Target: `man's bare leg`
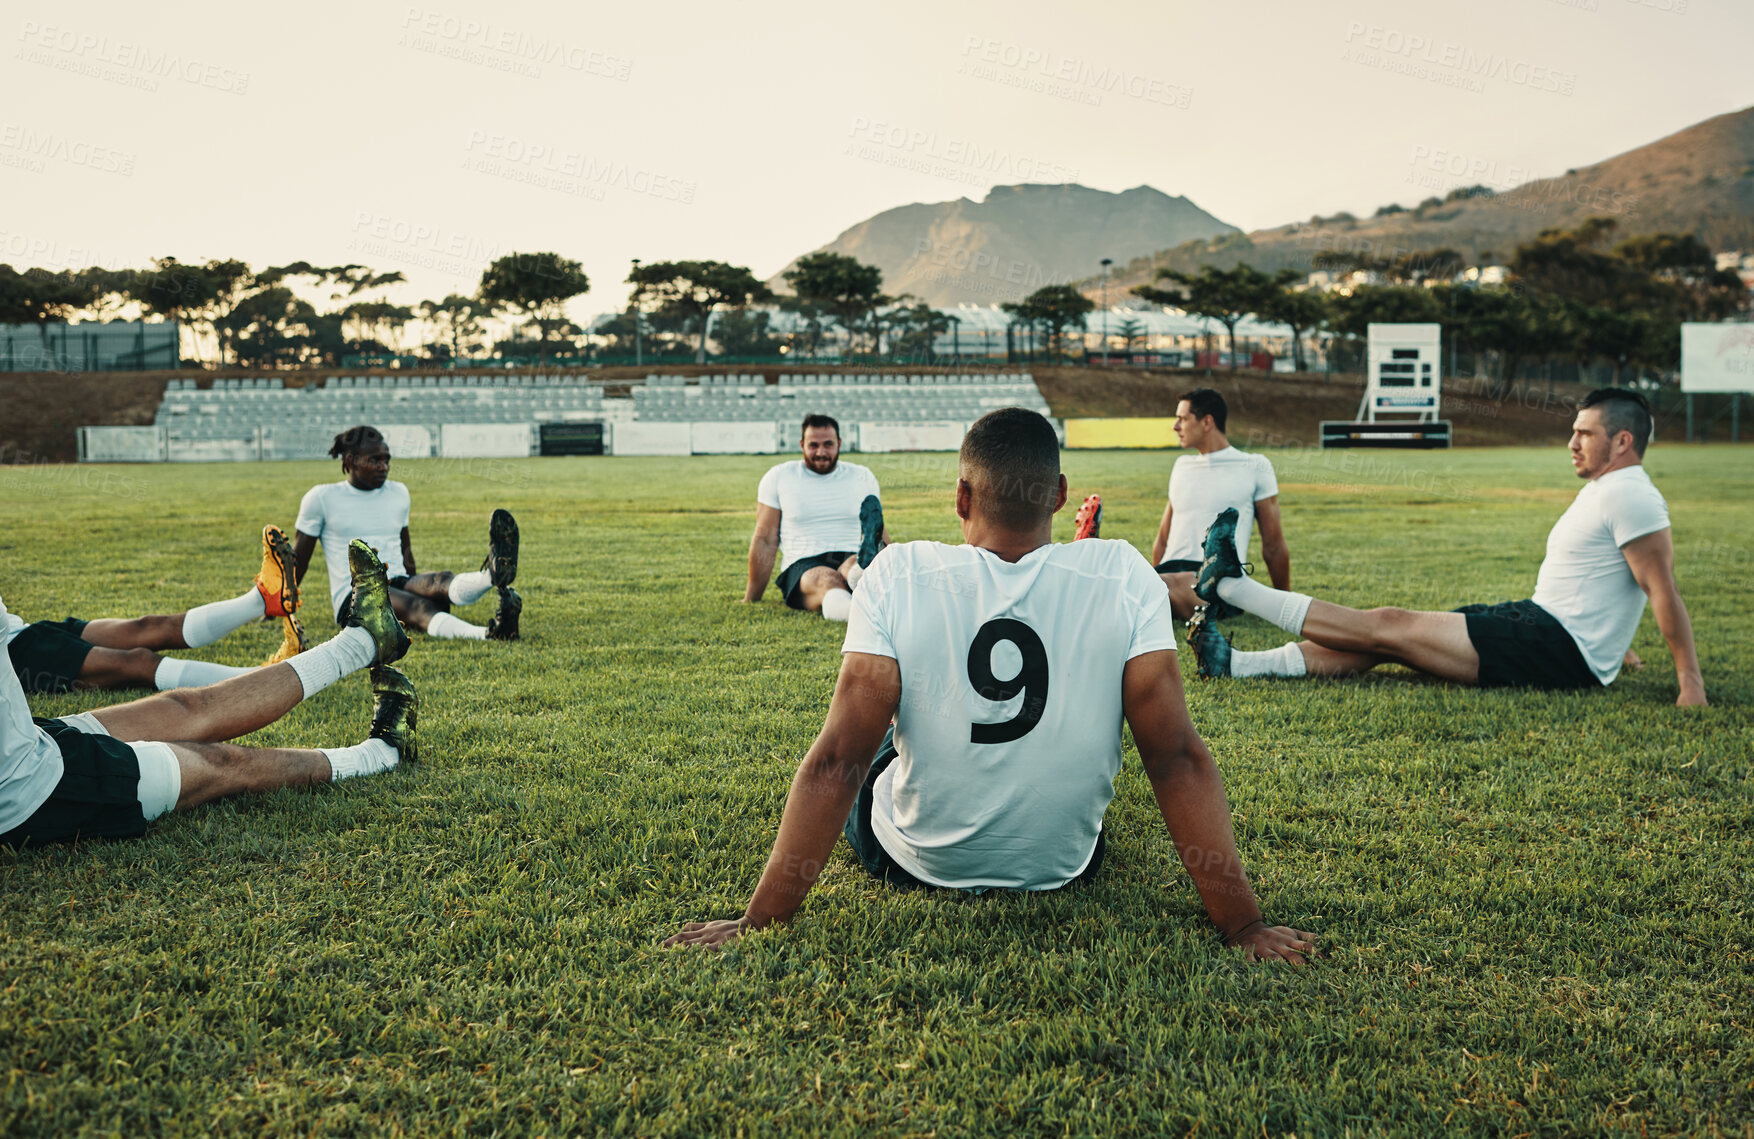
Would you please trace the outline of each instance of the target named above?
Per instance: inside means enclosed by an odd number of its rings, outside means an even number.
[[[829,620],[846,621],[851,605],[851,589],[843,572],[824,566],[816,566],[805,572],[798,585],[802,607],[808,612],[820,612]],[[852,561],[856,565],[856,557]]]
[[[306,697],[301,680],[289,662],[258,669],[248,674],[203,687],[172,690],[115,706],[93,710],[92,715],[112,736],[125,742],[172,740],[207,742],[229,740],[261,728],[279,719]]]
[[[332,773],[329,758],[317,749],[260,749],[215,742],[175,742],[168,745],[177,758],[181,777],[181,787],[175,809],[186,810],[221,798],[331,781]]]
[[[1363,654],[1394,661],[1447,680],[1472,685],[1478,681],[1479,657],[1467,633],[1466,617],[1460,613],[1405,610],[1391,607],[1368,610],[1357,610],[1314,599],[1302,625],[1301,635],[1319,646],[1345,654]]]
[[[1197,607],[1203,604],[1193,591],[1193,585],[1197,575],[1191,572],[1158,574],[1168,590],[1173,617],[1179,621],[1186,621]]]
[[[1304,675],[1324,677],[1349,677],[1363,674],[1388,659],[1373,654],[1344,652],[1327,648],[1309,641],[1304,641],[1295,644],[1304,661]]]
[[[80,635],[91,644],[110,649],[132,649],[169,650],[190,648],[182,636],[186,613],[164,615],[152,615],[129,619],[98,619],[89,621]]]

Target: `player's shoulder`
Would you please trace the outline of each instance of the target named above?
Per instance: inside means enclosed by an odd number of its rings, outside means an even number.
[[[1087,572],[1092,571],[1127,573],[1138,565],[1150,568],[1143,555],[1128,541],[1121,539],[1106,539],[1092,538],[1072,542],[1055,544],[1050,555],[1052,559]]]
[[[777,463],[765,472],[762,481],[776,480],[783,477],[794,475],[803,469],[804,464],[799,458]]]
[[[411,497],[409,489],[406,484],[395,480],[386,480],[384,487],[397,497],[407,498]]]

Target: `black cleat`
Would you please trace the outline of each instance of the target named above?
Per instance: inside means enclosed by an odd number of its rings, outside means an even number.
[[[499,602],[497,611],[488,623],[486,635],[487,639],[510,641],[519,639],[519,626],[522,604],[520,595],[508,586],[499,589]]]
[[[349,559],[353,590],[349,596],[345,624],[362,628],[371,636],[376,646],[374,665],[388,665],[401,658],[409,649],[411,641],[391,604],[385,567],[372,547],[362,540],[356,539],[349,544]]]
[[[1223,579],[1242,576],[1253,569],[1238,560],[1235,539],[1239,513],[1234,507],[1221,511],[1207,531],[1203,541],[1204,558],[1193,588],[1196,595],[1210,606],[1209,620],[1221,620],[1239,615],[1242,611],[1223,600],[1217,592],[1217,585]]]
[[[1231,657],[1233,649],[1229,640],[1217,627],[1210,615],[1210,606],[1198,607],[1187,623],[1188,638],[1196,658],[1198,675],[1203,678],[1221,678],[1231,676]]]
[[[880,501],[876,495],[867,495],[861,503],[860,512],[861,540],[858,552],[858,564],[861,569],[867,569],[883,547],[882,535],[884,530],[883,514]]]
[[[518,565],[519,531],[515,520],[509,511],[502,509],[495,509],[490,517],[490,551],[481,568],[490,573],[491,583],[494,587],[503,589],[512,585],[516,578]]]
[[[398,670],[388,666],[378,666],[371,669],[370,678],[375,698],[374,716],[368,738],[382,739],[395,747],[400,762],[415,762],[419,759],[416,735],[418,695],[410,680]]]

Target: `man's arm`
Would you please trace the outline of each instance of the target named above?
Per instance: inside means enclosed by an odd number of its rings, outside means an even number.
[[[1650,599],[1654,616],[1674,659],[1679,685],[1678,706],[1706,705],[1707,701],[1689,617],[1674,580],[1673,569],[1672,530],[1665,528],[1633,540],[1622,547],[1622,552],[1637,582]]]
[[[901,689],[899,666],[893,658],[861,653],[846,653],[825,724],[794,777],[782,817],[779,833],[758,885],[742,917],[732,920],[687,923],[681,932],[664,941],[665,946],[689,945],[716,948],[750,931],[788,920],[799,908],[832,851],[898,705]]]
[[[777,551],[781,511],[777,508],[758,503],[756,523],[749,550],[748,580],[743,601],[749,603],[760,601],[771,578]]]
[[[318,542],[317,538],[303,532],[295,530],[294,554],[295,562],[295,584],[301,584],[306,574],[313,554]]]
[[[1171,527],[1173,508],[1171,504],[1166,503],[1159,530],[1152,545],[1151,562],[1153,566],[1161,564],[1167,549],[1167,542]]]
[[[1221,777],[1210,754],[1188,717],[1174,650],[1144,653],[1128,661],[1123,674],[1123,707],[1161,813],[1180,856],[1212,920],[1225,935],[1225,945],[1246,949],[1252,959],[1277,958],[1300,964],[1315,950],[1315,935],[1288,927],[1267,925],[1240,861]]]
[[[400,534],[400,540],[403,562],[407,574],[411,577],[417,573],[414,557],[412,551],[410,532],[408,527],[404,526]]]
[[[1262,543],[1262,556],[1268,567],[1273,587],[1279,590],[1290,590],[1290,560],[1288,547],[1284,539],[1280,510],[1276,495],[1255,501],[1255,516]]]

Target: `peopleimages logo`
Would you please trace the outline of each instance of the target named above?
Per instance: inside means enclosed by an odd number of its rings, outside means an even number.
[[[246,94],[250,79],[250,73],[144,45],[77,29],[22,20],[18,40],[25,46],[16,57],[37,64],[156,92],[158,79],[168,79],[229,94]]]
[[[1576,75],[1496,53],[1478,51],[1469,46],[1359,21],[1349,21],[1345,41],[1349,46],[1342,60],[1479,90],[1478,81],[1496,79],[1537,90],[1569,96],[1575,93]]]
[[[854,157],[973,182],[981,174],[1052,183],[1078,182],[1078,170],[1002,148],[898,124],[872,120],[855,116],[849,133],[852,139],[843,153]]]

